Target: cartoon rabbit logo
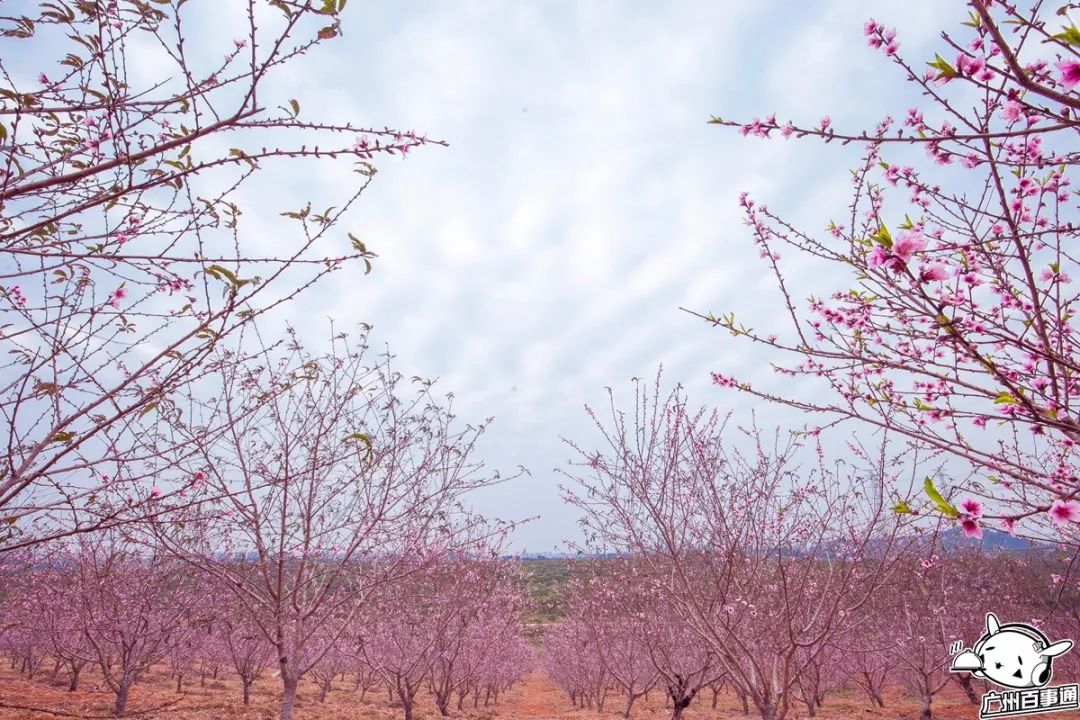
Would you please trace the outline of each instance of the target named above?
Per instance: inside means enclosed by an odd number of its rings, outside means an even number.
[[[993,613],[986,613],[986,632],[976,643],[972,649],[963,650],[954,657],[951,672],[967,672],[975,677],[985,679],[1007,688],[1038,688],[1047,685],[1053,677],[1052,665],[1053,659],[1069,651],[1074,644],[1070,639],[1051,643],[1046,635],[1034,627],[1023,623],[1011,623],[1001,624]]]

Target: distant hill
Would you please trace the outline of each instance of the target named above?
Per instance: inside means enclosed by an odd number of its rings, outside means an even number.
[[[1052,543],[1045,541],[1036,541],[1015,537],[1005,532],[992,529],[984,528],[981,541],[966,537],[960,528],[956,527],[943,532],[939,537],[939,543],[945,549],[960,548],[958,549],[970,548],[981,544],[984,550],[994,550],[1008,552],[1023,552],[1052,549]]]

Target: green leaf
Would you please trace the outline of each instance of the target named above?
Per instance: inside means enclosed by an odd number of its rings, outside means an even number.
[[[63,431],[55,433],[52,441],[55,442],[67,443],[72,441],[75,437],[75,433],[71,431]]]
[[[357,441],[362,443],[366,446],[368,459],[370,459],[373,454],[373,443],[371,438],[368,434],[355,432],[344,437],[342,441],[343,442]]]
[[[927,476],[924,482],[925,491],[930,499],[943,514],[951,518],[956,518],[960,516],[959,510],[950,503],[945,500],[935,486],[931,478]]]
[[[1006,391],[999,394],[995,399],[995,404],[1000,405],[1014,405],[1019,404],[1019,401],[1010,393]]]
[[[931,67],[936,68],[939,72],[938,79],[946,78],[951,79],[959,76],[958,72],[939,54],[935,53],[935,61],[926,63]]]
[[[887,248],[891,248],[893,244],[892,236],[886,225],[882,224],[877,231],[872,237],[877,240],[879,244]]]
[[[897,514],[913,514],[912,510],[908,504],[902,500],[895,503],[897,504],[892,507],[892,511]]]
[[[152,412],[158,407],[158,403],[148,403],[139,413],[139,418],[143,417]]]
[[[1069,45],[1080,45],[1080,30],[1074,25],[1070,25],[1060,33],[1053,36],[1054,39],[1061,41]]]

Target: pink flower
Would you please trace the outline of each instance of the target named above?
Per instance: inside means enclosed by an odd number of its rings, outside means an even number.
[[[115,290],[114,290],[110,297],[109,305],[115,308],[120,308],[120,302],[126,298],[128,294],[126,288],[122,285]]]
[[[1053,523],[1058,526],[1063,526],[1070,522],[1080,522],[1080,503],[1074,500],[1064,501],[1055,498],[1048,512]]]
[[[965,517],[960,521],[961,528],[965,536],[971,538],[982,539],[983,535],[981,528],[977,520],[969,517]]]
[[[868,263],[870,267],[879,267],[885,265],[888,261],[890,257],[889,251],[882,246],[875,246],[868,257]]]
[[[1021,115],[1022,107],[1019,103],[1014,100],[1007,101],[1001,114],[1003,119],[1013,122],[1019,119]]]
[[[1015,537],[1015,533],[1016,519],[1011,517],[1007,517],[1002,519],[1002,525],[1006,532],[1011,535]]]
[[[981,58],[973,57],[966,54],[962,54],[957,57],[956,63],[957,68],[960,73],[965,75],[974,76],[982,70],[984,66],[984,62]]]
[[[161,489],[157,487],[153,487],[155,488],[152,488],[151,493],[150,493],[152,497],[159,497],[162,493]]]
[[[1064,581],[1064,577],[1056,573],[1052,573],[1051,578],[1053,585],[1061,585]]]
[[[207,477],[206,473],[200,470],[194,473],[194,481],[205,481]]]
[[[920,275],[921,282],[940,282],[946,280],[949,275],[949,269],[944,265],[936,263],[935,264],[925,265],[921,268]]]
[[[931,569],[935,564],[933,558],[922,559],[921,564],[924,569]]]
[[[234,39],[233,42],[236,48],[240,49],[244,48],[247,44],[247,39]]]
[[[906,231],[900,233],[893,246],[893,252],[901,261],[906,262],[911,258],[914,253],[925,249],[927,245],[927,241],[925,237],[921,232],[913,231]]]
[[[830,127],[831,123],[831,118],[827,115],[821,119],[821,129],[826,130]]]
[[[1064,60],[1056,63],[1056,67],[1062,72],[1062,83],[1066,91],[1070,91],[1078,84],[1080,84],[1080,61],[1070,60]]]
[[[39,83],[47,86],[51,84],[51,82],[45,73],[40,73],[38,79]]]
[[[973,498],[967,498],[961,502],[960,507],[961,511],[971,518],[976,519],[982,517],[982,507],[980,502]]]

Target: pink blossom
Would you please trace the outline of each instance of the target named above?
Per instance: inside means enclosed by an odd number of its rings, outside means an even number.
[[[1074,500],[1064,501],[1060,499],[1055,499],[1052,504],[1048,512],[1053,523],[1058,526],[1063,526],[1070,522],[1080,522],[1080,503]]]
[[[868,257],[868,263],[870,267],[879,267],[886,264],[890,257],[889,251],[882,246],[875,246]]]
[[[966,54],[962,54],[957,57],[956,64],[958,71],[964,75],[974,76],[982,70],[984,66],[984,62],[982,58],[974,57]]]
[[[1064,577],[1056,573],[1052,573],[1051,578],[1053,585],[1061,585],[1064,581]]]
[[[927,241],[925,237],[921,232],[913,231],[906,231],[900,233],[893,246],[893,252],[902,262],[907,262],[912,256],[916,252],[924,250],[927,245]]]
[[[1016,519],[1011,517],[1007,517],[1002,519],[1002,525],[1006,532],[1011,535],[1015,536]]]
[[[821,120],[820,126],[822,130],[827,130],[831,124],[831,120],[830,116],[826,115]]]
[[[26,298],[21,290],[21,286],[16,285],[7,290],[7,296],[14,306],[19,307],[24,307],[26,303]]]
[[[153,487],[150,493],[152,497],[158,497],[162,494],[162,490],[161,489],[157,487]]]
[[[960,504],[961,511],[971,518],[976,519],[982,517],[982,505],[978,500],[969,497],[963,500]]]
[[[935,263],[922,266],[920,273],[920,278],[922,282],[940,282],[946,280],[949,276],[949,269],[944,264]]]
[[[1007,101],[1001,114],[1003,119],[1013,122],[1019,119],[1021,115],[1022,107],[1017,101],[1012,100]]]
[[[971,538],[981,539],[983,536],[982,530],[977,520],[970,517],[965,517],[960,522],[961,528],[965,536]]]
[[[240,49],[244,48],[247,44],[247,39],[234,39],[233,42],[236,48]]]
[[[1062,83],[1066,91],[1070,91],[1078,84],[1080,84],[1080,61],[1072,60],[1062,60],[1055,64],[1062,74]]]
[[[120,308],[120,302],[125,299],[128,295],[126,288],[122,285],[115,290],[114,290],[110,297],[109,305],[115,308]]]

